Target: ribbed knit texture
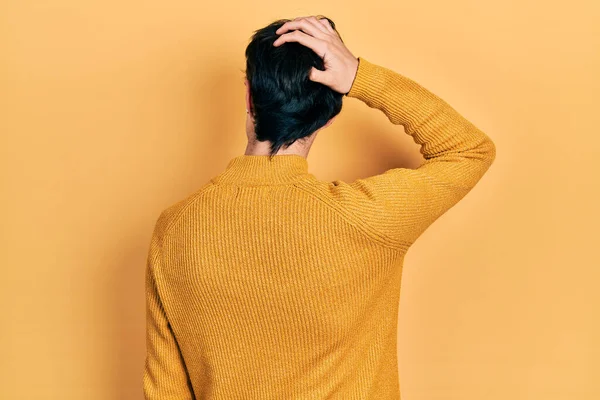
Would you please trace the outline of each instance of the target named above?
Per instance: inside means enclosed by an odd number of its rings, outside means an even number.
[[[233,158],[224,171],[191,195],[164,210],[158,218],[150,245],[146,273],[147,329],[147,353],[142,384],[146,399],[314,399],[400,399],[397,353],[397,323],[403,259],[410,245],[439,217],[459,201],[476,185],[495,159],[495,146],[489,137],[455,111],[447,103],[409,78],[359,57],[358,72],[348,95],[382,111],[393,124],[402,125],[420,146],[426,161],[418,169],[394,168],[375,176],[353,181],[321,181],[308,172],[307,159],[298,155],[257,156],[243,155]]]

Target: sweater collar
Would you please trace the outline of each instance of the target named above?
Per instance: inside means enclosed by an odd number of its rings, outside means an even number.
[[[306,158],[300,155],[295,154],[275,155],[272,159],[267,155],[245,155],[245,154],[233,158],[229,162],[224,171],[212,179],[212,182],[216,184],[222,183],[226,184],[249,185],[266,185],[287,184],[295,182],[310,175],[308,172],[308,163]]]

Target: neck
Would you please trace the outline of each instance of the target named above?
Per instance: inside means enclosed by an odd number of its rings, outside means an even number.
[[[255,142],[248,142],[244,155],[270,155],[270,142],[266,141],[266,142],[253,141]],[[301,146],[298,142],[296,142],[290,146],[286,148],[280,148],[278,152],[274,155],[297,155],[302,157],[307,158],[310,147],[305,146]]]
[[[245,154],[232,158],[226,168],[222,173],[212,179],[213,184],[252,185],[285,185],[294,183],[304,179],[313,179],[315,176],[308,172],[308,163],[306,158],[298,154],[277,154],[272,158],[267,155],[251,155]]]

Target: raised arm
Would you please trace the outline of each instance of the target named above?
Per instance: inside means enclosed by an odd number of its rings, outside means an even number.
[[[275,47],[287,42],[298,42],[309,47],[324,58],[325,71],[314,68],[310,71],[309,78],[347,96],[361,100],[370,107],[381,110],[393,124],[402,125],[404,129],[420,146],[426,161],[417,169],[393,168],[379,175],[357,180],[349,184],[341,181],[333,181],[329,187],[327,195],[340,205],[339,209],[352,214],[374,238],[391,246],[406,247],[413,243],[429,225],[466,195],[482,177],[495,159],[495,145],[489,137],[461,115],[443,100],[416,82],[394,71],[370,62],[362,57],[356,58],[348,49],[327,20],[308,17],[284,23],[276,32],[282,35],[274,42]]]
[[[417,169],[393,168],[379,175],[357,180],[349,184],[339,183],[332,189],[342,202],[355,202],[362,203],[366,222],[378,229],[392,242],[402,245],[414,242],[429,225],[466,195],[482,177],[495,159],[496,150],[493,141],[483,132],[462,116],[446,102],[416,82],[394,71],[370,62],[359,56],[359,65],[351,88],[346,97],[358,98],[370,107],[381,110],[393,124],[402,125],[405,131],[419,146],[426,161]]]
[[[474,186],[495,159],[495,145],[489,137],[461,115],[445,101],[414,81],[394,71],[370,62],[359,56],[359,66],[352,88],[345,96],[359,99],[370,107],[381,110],[393,124],[402,125],[406,133],[412,136],[415,142],[420,145],[425,161],[419,168],[419,172],[432,176],[445,183],[468,190]]]

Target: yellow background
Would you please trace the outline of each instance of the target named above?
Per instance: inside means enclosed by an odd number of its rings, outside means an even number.
[[[399,317],[399,371],[403,400],[503,400],[507,399],[584,400],[600,399],[599,258],[599,176],[600,8],[595,1],[546,2],[529,0],[486,2],[472,0],[442,1],[217,2],[185,1],[12,1],[0,5],[0,102],[2,210],[0,299],[2,308],[1,399],[141,399],[141,379],[145,353],[144,264],[153,225],[160,211],[200,187],[245,149],[244,50],[253,31],[276,19],[319,14],[332,18],[352,53],[407,75],[440,96],[490,136],[497,145],[497,161],[472,192],[426,231],[406,256]],[[309,170],[321,179],[353,180],[400,166],[417,167],[422,160],[416,143],[382,114],[353,99],[345,99],[344,110],[332,126],[320,132],[309,157]]]

